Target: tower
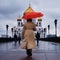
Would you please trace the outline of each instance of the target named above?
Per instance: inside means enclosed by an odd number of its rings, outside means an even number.
[[[30,4],[29,4],[28,8],[24,11],[23,15],[27,13],[34,12],[35,12],[32,8]],[[35,23],[36,23],[36,20],[35,19],[31,20]],[[24,21],[25,23],[25,20]]]
[[[29,3],[29,7],[24,11],[24,14],[31,12],[35,12],[34,11]]]
[[[17,18],[18,26],[19,27],[23,26],[22,25],[22,20],[20,16]]]
[[[18,37],[21,33],[23,24],[22,23],[22,18],[19,16],[17,19],[17,24],[18,22],[17,27],[17,31]]]
[[[38,22],[37,23],[38,27],[42,27],[42,18],[38,18]]]

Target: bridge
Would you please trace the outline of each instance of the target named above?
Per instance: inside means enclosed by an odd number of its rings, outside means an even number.
[[[19,42],[18,42],[15,44],[14,40],[13,42],[1,43],[0,44],[0,60],[60,60],[60,43],[51,42],[43,41],[39,41],[39,45],[37,47],[36,45],[35,50],[34,48],[32,53],[33,53],[32,57],[27,57],[25,50],[20,48]],[[37,43],[35,44],[37,45]],[[21,42],[20,41],[20,43],[21,43]]]

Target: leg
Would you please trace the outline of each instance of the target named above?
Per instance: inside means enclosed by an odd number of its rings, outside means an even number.
[[[20,44],[20,40],[18,40],[19,46]]]
[[[28,56],[32,56],[32,49],[26,49],[26,52]]]
[[[37,39],[37,46],[39,46],[39,39]]]
[[[17,42],[15,38],[15,47],[17,44]]]

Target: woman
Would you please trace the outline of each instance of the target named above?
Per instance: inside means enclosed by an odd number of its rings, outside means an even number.
[[[34,32],[36,29],[35,25],[32,21],[32,19],[27,19],[27,21],[24,25],[22,33],[22,37],[24,41],[23,41],[22,45],[23,45],[25,41],[24,49],[25,47],[26,51],[26,52],[28,56],[32,56],[32,50],[35,46],[35,37]],[[24,48],[22,46],[20,47]]]

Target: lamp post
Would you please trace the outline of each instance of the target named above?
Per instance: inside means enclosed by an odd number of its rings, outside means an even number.
[[[44,28],[44,37],[45,39],[46,29],[46,28]]]
[[[9,25],[6,25],[6,35],[8,38],[8,29]]]
[[[50,25],[48,25],[48,34],[50,34]]]
[[[12,36],[13,38],[13,28],[11,28]]]
[[[55,26],[55,34],[57,37],[57,19],[54,20]]]

